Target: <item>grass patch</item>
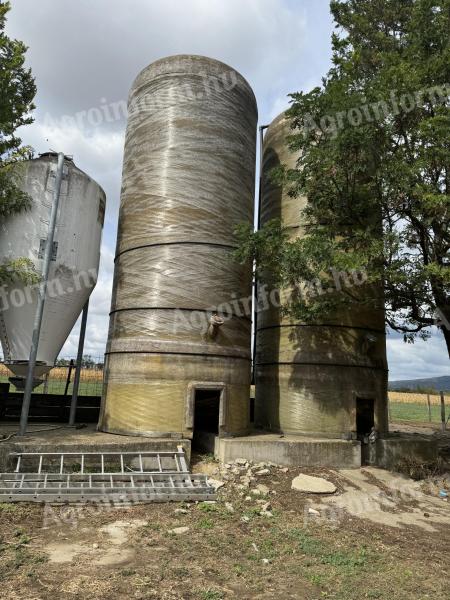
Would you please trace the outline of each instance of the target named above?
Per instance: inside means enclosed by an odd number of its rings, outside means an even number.
[[[223,593],[219,591],[211,589],[206,589],[208,590],[201,591],[199,597],[202,600],[222,600],[224,597]]]
[[[413,403],[398,403],[390,402],[390,414],[392,420],[402,420],[409,421],[426,422],[429,420],[427,404]],[[440,405],[431,405],[431,421],[438,424],[441,420]]]

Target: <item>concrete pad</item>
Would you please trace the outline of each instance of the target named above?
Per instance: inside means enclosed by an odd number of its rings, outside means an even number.
[[[438,457],[438,444],[437,440],[425,435],[401,434],[391,434],[387,437],[378,439],[374,444],[370,444],[368,450],[368,463],[386,469],[391,469],[395,470],[402,461],[406,459],[420,463],[435,463]]]
[[[217,458],[224,463],[229,463],[241,458],[257,463],[263,462],[286,466],[318,466],[336,468],[359,468],[361,464],[361,446],[359,441],[352,441],[324,438],[312,438],[304,436],[287,436],[281,437],[277,434],[265,433],[256,433],[250,436],[231,438],[219,438]]]
[[[311,504],[312,508],[319,509],[322,517],[333,522],[337,526],[344,513],[379,524],[395,528],[401,528],[407,526],[415,526],[432,533],[437,530],[436,525],[450,525],[450,506],[436,496],[435,490],[423,488],[422,484],[406,477],[376,468],[366,468],[357,470],[349,469],[337,471],[341,478],[343,493],[335,496],[324,497],[320,504]]]

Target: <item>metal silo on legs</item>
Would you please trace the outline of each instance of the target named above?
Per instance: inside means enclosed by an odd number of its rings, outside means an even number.
[[[384,317],[383,309],[353,307],[351,311],[340,311],[330,319],[316,324],[298,323],[282,314],[274,305],[258,313],[256,343],[256,392],[255,411],[257,424],[267,429],[288,433],[335,437],[361,437],[374,426],[381,432],[387,431],[387,374]],[[274,218],[281,218],[285,226],[289,228],[291,239],[304,235],[301,219],[301,212],[307,202],[306,198],[293,198],[284,190],[270,182],[269,171],[281,164],[295,169],[297,157],[289,151],[286,138],[292,132],[283,113],[273,121],[265,135],[263,151],[263,182],[261,200],[261,225]],[[370,290],[363,286],[358,293],[369,294]]]
[[[251,293],[251,267],[237,264],[232,257],[236,242],[233,232],[238,223],[253,220],[254,173],[257,112],[255,98],[247,82],[236,72],[222,63],[205,57],[182,55],[159,60],[142,71],[133,84],[129,99],[129,117],[126,137],[114,285],[100,425],[103,431],[150,436],[190,436],[196,431],[211,434],[244,433],[248,426],[249,404],[251,315],[248,299]]]
[[[74,164],[73,160],[65,157],[64,168],[44,309],[35,370],[35,384],[41,383],[40,378],[51,369],[61,349],[77,320],[97,281],[106,197],[100,186]],[[27,257],[34,266],[37,274],[41,274],[44,254],[46,245],[57,170],[57,155],[49,151],[38,158],[17,164],[15,173],[18,185],[31,199],[30,210],[5,218],[0,237],[0,261],[12,261],[21,257]],[[12,380],[17,387],[24,388],[27,371],[38,296],[38,284],[27,285],[18,281],[13,281],[3,286],[0,313],[0,336],[6,364],[15,376]]]

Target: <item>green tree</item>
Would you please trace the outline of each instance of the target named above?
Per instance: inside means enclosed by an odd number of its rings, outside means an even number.
[[[10,39],[5,33],[6,14],[10,9],[10,2],[0,2],[0,224],[8,216],[29,209],[31,201],[30,197],[22,191],[17,184],[17,179],[20,175],[20,167],[16,164],[24,159],[30,158],[31,148],[22,146],[21,140],[17,135],[17,129],[21,126],[33,122],[29,112],[34,108],[33,101],[36,91],[35,83],[30,70],[24,67],[26,47],[21,41]],[[0,284],[19,278],[25,282],[36,281],[36,276],[31,262],[25,259],[19,259],[0,264]]]
[[[450,355],[450,276],[449,263],[450,235],[449,110],[450,72],[450,0],[335,0],[330,3],[337,31],[332,36],[332,67],[319,86],[308,93],[294,93],[288,115],[291,120],[292,134],[288,139],[292,151],[301,153],[295,170],[280,169],[272,175],[280,184],[287,185],[292,195],[308,197],[308,203],[301,216],[306,228],[306,237],[289,242],[280,222],[272,222],[254,235],[243,226],[239,231],[241,239],[239,258],[256,258],[259,273],[265,273],[281,287],[300,289],[301,281],[316,282],[321,290],[330,282],[330,268],[339,271],[364,270],[374,289],[381,290],[378,299],[347,292],[330,294],[298,293],[291,296],[284,309],[296,318],[311,322],[344,305],[348,307],[363,302],[385,302],[387,324],[404,335],[405,341],[414,341],[416,336],[429,337],[430,326],[436,323],[441,327]]]

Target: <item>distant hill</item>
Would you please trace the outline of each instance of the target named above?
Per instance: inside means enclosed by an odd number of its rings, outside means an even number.
[[[442,376],[438,377],[435,377],[420,379],[389,381],[389,390],[399,390],[408,389],[412,390],[423,389],[433,389],[437,391],[450,391],[450,376]]]

